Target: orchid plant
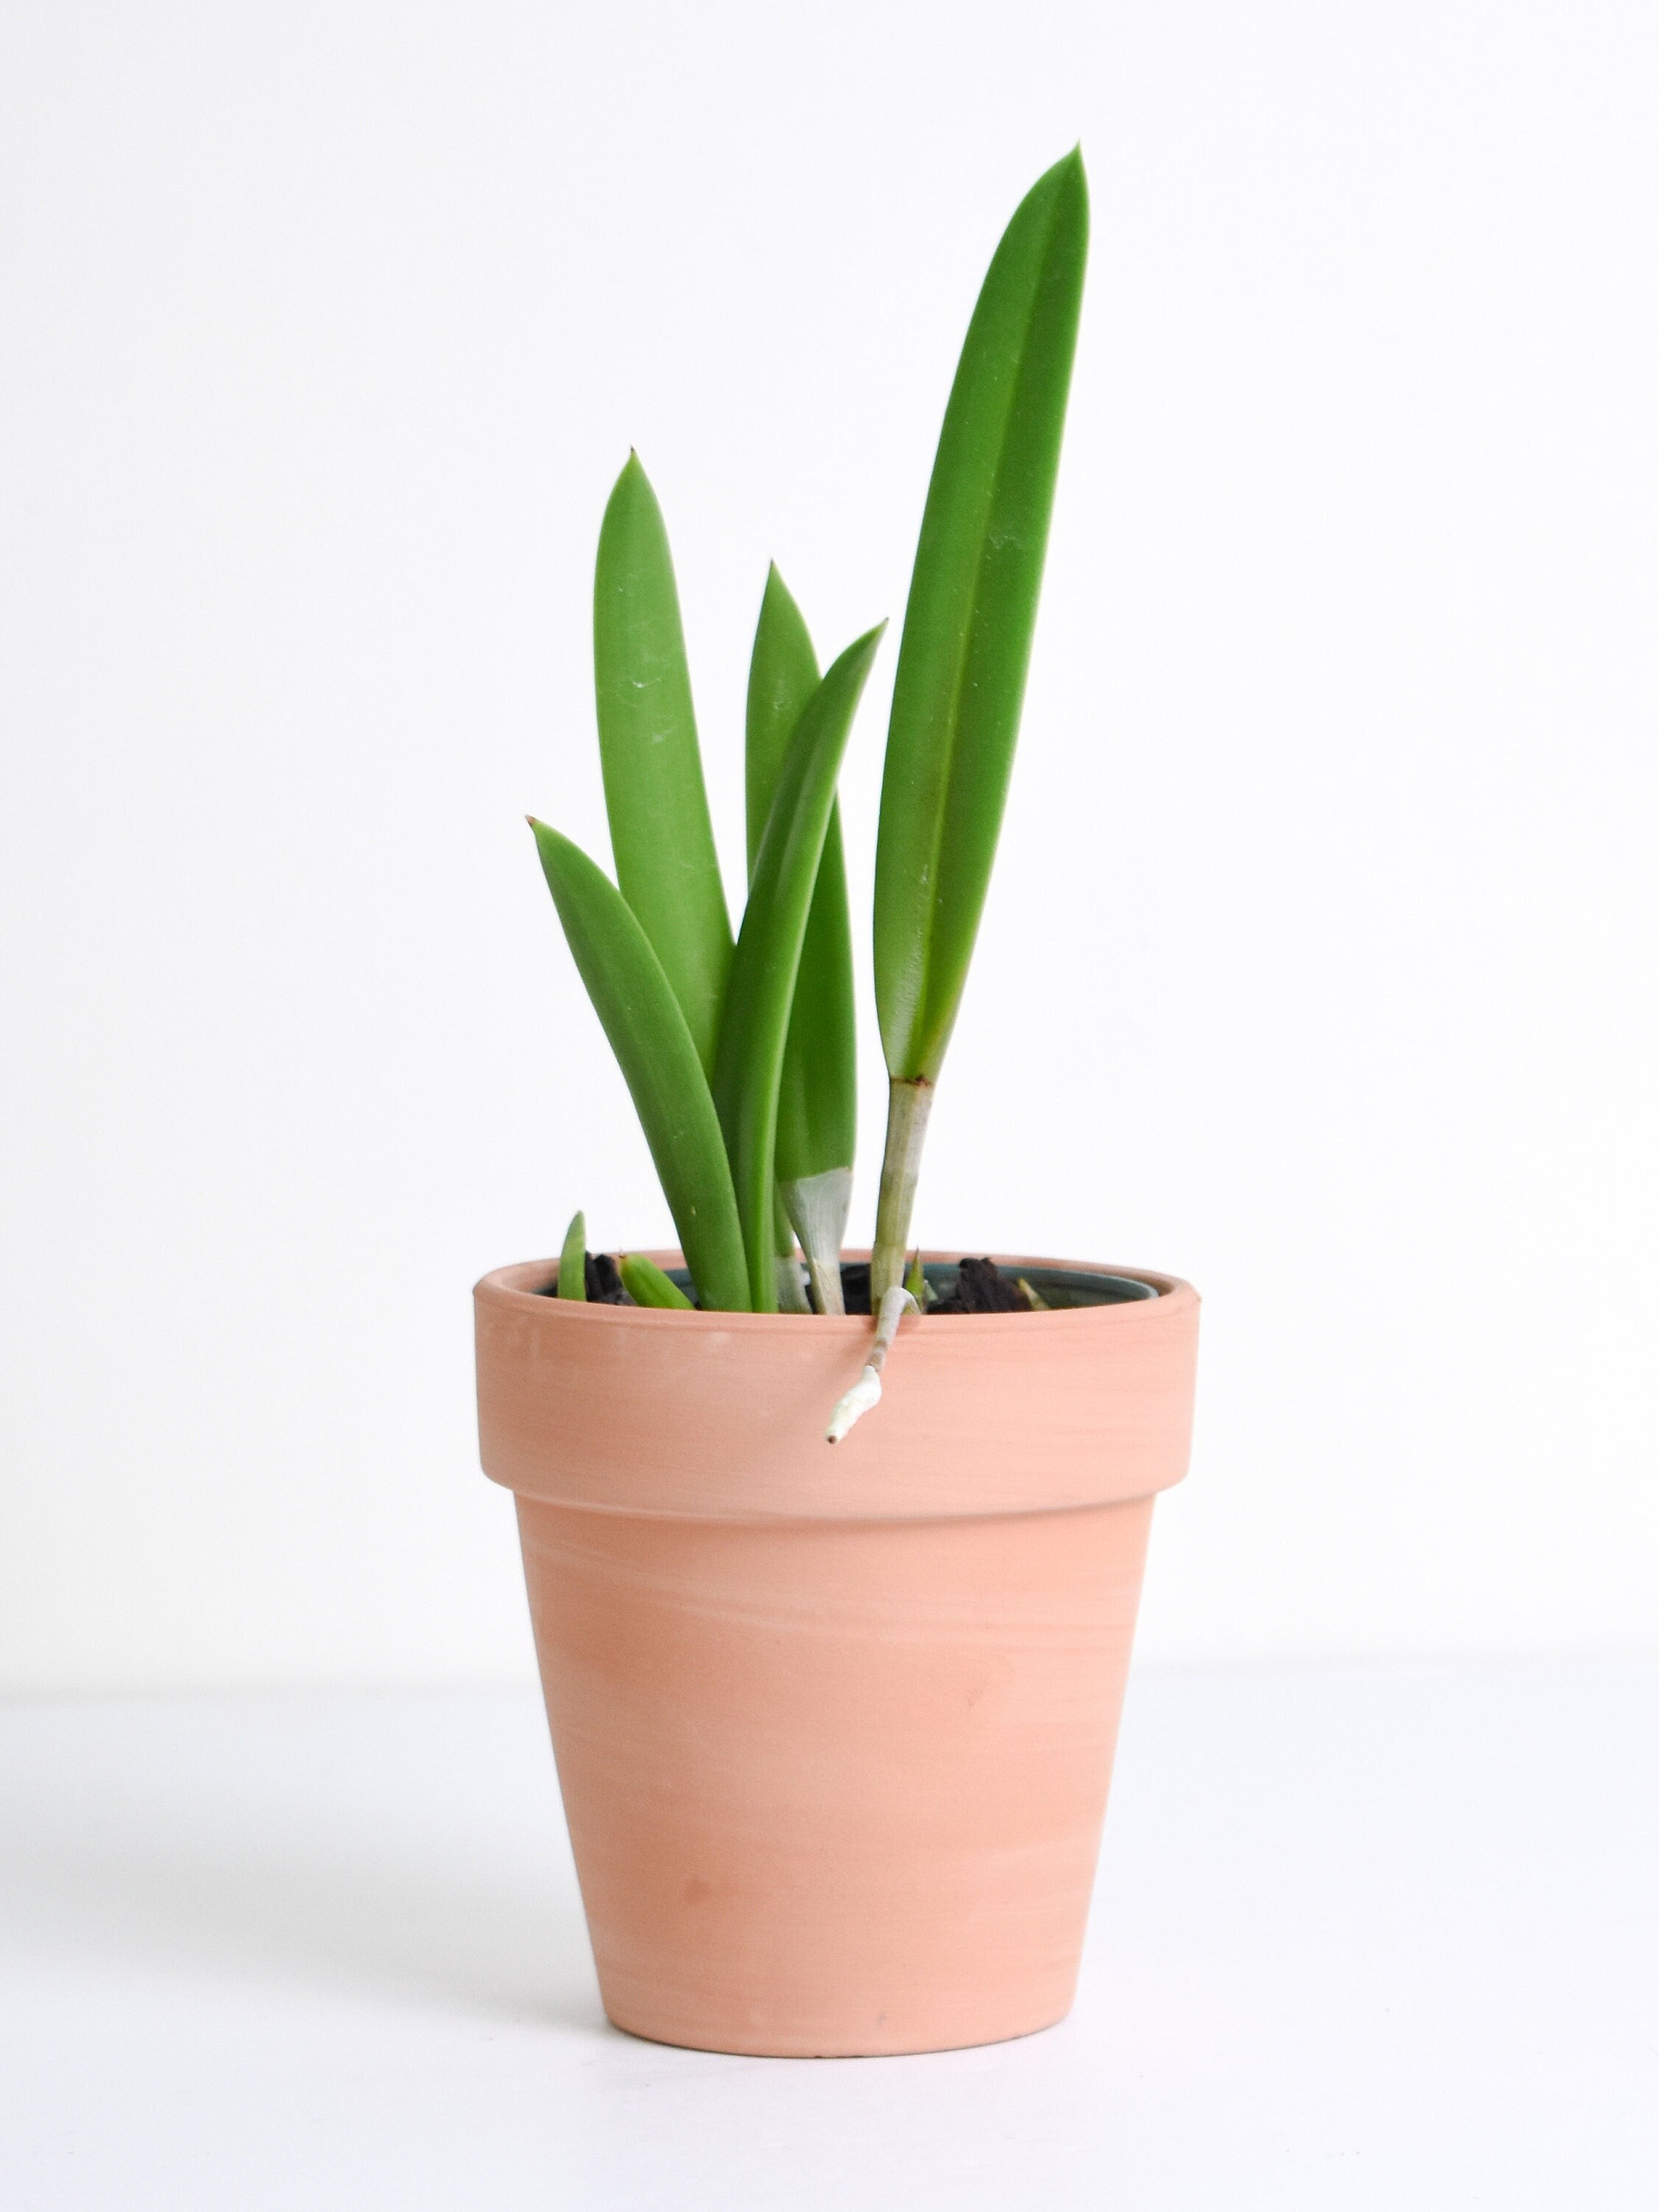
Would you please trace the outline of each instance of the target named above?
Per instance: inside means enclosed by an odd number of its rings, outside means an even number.
[[[836,787],[843,751],[885,625],[857,638],[821,673],[807,625],[775,566],[765,580],[745,711],[748,896],[734,940],[714,842],[669,543],[659,507],[635,455],[613,489],[600,532],[593,604],[599,739],[616,881],[559,831],[532,819],[541,863],[577,967],[625,1077],[678,1231],[696,1304],[710,1310],[842,1312],[841,1253],[851,1200],[856,1097],[851,938]],[[1015,745],[1041,582],[1080,304],[1089,224],[1085,175],[1075,150],[1040,178],[1012,216],[991,262],[967,334],[941,429],[900,641],[881,795],[875,874],[873,974],[890,1098],[871,1273],[872,1310],[901,1288],[929,1108],[960,1004],[990,877]],[[686,1306],[687,1292],[647,1260],[623,1259],[621,1288],[641,1305]],[[561,1256],[557,1295],[589,1296],[585,1222],[577,1215]]]

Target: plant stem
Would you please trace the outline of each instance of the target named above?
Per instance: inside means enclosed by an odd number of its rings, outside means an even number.
[[[875,1243],[872,1263],[871,1295],[872,1310],[878,1310],[886,1291],[902,1285],[920,1163],[934,1087],[926,1078],[893,1078],[890,1083],[889,1118],[878,1197]]]
[[[806,1293],[801,1266],[792,1249],[788,1254],[778,1254],[775,1263],[778,1311],[799,1315],[811,1315],[812,1309]]]
[[[806,1289],[806,1277],[797,1255],[795,1235],[780,1189],[776,1194],[775,1206],[775,1241],[778,1311],[809,1316],[813,1310]]]
[[[845,1312],[840,1270],[840,1255],[852,1194],[852,1169],[845,1166],[783,1183],[781,1188],[786,1208],[805,1256],[819,1313],[840,1316]]]

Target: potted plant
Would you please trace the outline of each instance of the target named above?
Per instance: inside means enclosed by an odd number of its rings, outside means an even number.
[[[481,1447],[485,1471],[514,1491],[555,1752],[606,2010],[623,2029],[695,2048],[784,2055],[906,2052],[997,2040],[1052,2024],[1072,2002],[1154,1496],[1186,1471],[1198,1300],[1168,1275],[1012,1255],[958,1261],[908,1249],[922,1142],[985,897],[1019,719],[1077,327],[1088,229],[1085,179],[1076,153],[1044,174],[1018,209],[988,270],[951,390],[927,502],[895,677],[875,866],[875,981],[891,1100],[872,1250],[844,1253],[854,1146],[854,1000],[836,779],[881,629],[853,642],[821,677],[805,623],[775,568],[762,598],[746,714],[749,896],[733,939],[710,828],[667,537],[645,472],[629,458],[599,535],[594,626],[599,729],[616,881],[552,828],[532,826],[571,951],[627,1079],[681,1240],[678,1252],[590,1255],[580,1212],[558,1257],[498,1270],[476,1290]]]

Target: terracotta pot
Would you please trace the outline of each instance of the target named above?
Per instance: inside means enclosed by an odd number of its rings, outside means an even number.
[[[1060,1312],[906,1319],[886,1370],[884,1401],[836,1449],[822,1440],[829,1409],[856,1377],[870,1340],[869,1320],[709,1314],[582,1304],[539,1295],[557,1270],[541,1261],[492,1273],[476,1289],[482,1462],[516,1496],[528,1590],[556,1761],[606,2012],[621,2028],[672,2045],[762,2055],[869,2055],[953,2048],[1022,2035],[1060,2020],[1073,2001],[1155,1493],[1186,1472],[1199,1300],[1174,1278],[1120,1269],[1157,1296]],[[1023,1273],[1074,1263],[1005,1261]]]

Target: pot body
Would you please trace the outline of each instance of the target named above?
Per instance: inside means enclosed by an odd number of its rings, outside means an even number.
[[[515,1490],[532,1618],[556,1761],[606,2013],[621,2027],[665,2042],[757,2055],[869,2055],[958,2047],[1030,2033],[1064,2016],[1075,1985],[1155,1492],[1186,1469],[1198,1304],[1188,1285],[1135,1270],[1157,1298],[1067,1311],[906,1322],[886,1370],[884,1402],[832,1450],[822,1425],[868,1349],[869,1320],[665,1312],[589,1305],[537,1296],[556,1270],[543,1261],[488,1276],[477,1290],[481,1431],[485,1470]]]

